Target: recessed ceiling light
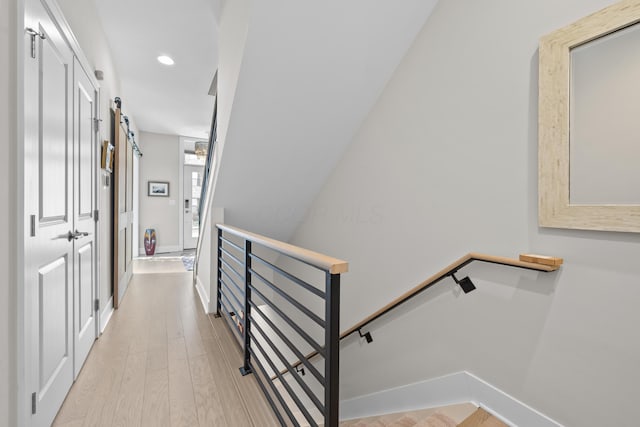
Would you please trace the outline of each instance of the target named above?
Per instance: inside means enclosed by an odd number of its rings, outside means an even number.
[[[157,59],[161,64],[168,65],[172,65],[174,64],[174,60],[170,57],[165,55],[160,55],[162,56],[158,56]]]

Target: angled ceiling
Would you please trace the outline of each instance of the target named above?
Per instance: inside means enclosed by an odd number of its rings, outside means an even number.
[[[309,206],[350,143],[411,44],[433,10],[437,0],[406,0],[399,2],[380,0],[328,0],[316,2],[302,2],[298,0],[274,0],[270,1],[249,1],[249,17],[243,55],[214,196],[214,206],[225,208],[225,222],[287,241],[306,214]],[[315,215],[340,214],[340,206],[328,206],[326,211]],[[389,144],[395,143],[391,134]]]
[[[240,1],[248,5],[248,24],[225,141],[223,158],[215,193],[214,206],[225,208],[225,218],[231,224],[287,240],[307,212],[309,206],[350,143],[400,61],[429,16],[438,0],[405,0],[401,3],[384,0],[327,0],[320,2],[301,2],[297,0],[185,0],[178,2],[167,0],[95,1],[120,77],[125,111],[132,116],[140,130],[202,138],[208,134],[214,99],[207,94],[218,62],[217,26],[230,5]],[[156,57],[163,54],[173,57],[175,65],[168,67],[158,64]]]
[[[145,131],[203,138],[208,135],[213,109],[213,99],[208,93],[217,65],[217,25],[215,13],[219,7],[216,0],[182,0],[178,2],[170,0],[94,0],[119,74],[123,95],[123,108],[135,121],[140,130]],[[160,55],[168,55],[176,61],[172,66],[161,65],[156,58]]]

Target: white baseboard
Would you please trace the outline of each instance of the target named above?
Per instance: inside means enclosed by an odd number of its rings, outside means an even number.
[[[166,253],[179,252],[183,251],[183,250],[182,246],[158,246],[157,248],[156,246],[155,254],[161,254]],[[140,256],[147,256],[145,255],[146,253],[144,247],[140,247],[142,248],[139,248],[139,252]]]
[[[340,402],[340,419],[344,420],[421,409],[432,408],[467,402],[472,402],[492,413],[510,426],[535,427],[562,427],[562,425],[486,382],[471,373],[464,371],[437,378],[349,399]]]
[[[130,268],[129,271],[125,273],[125,274],[119,284],[118,294],[120,304],[123,300],[126,292],[130,283],[132,276],[132,271]]]
[[[103,333],[114,312],[113,303],[113,297],[110,297],[106,305],[100,315],[100,333]]]
[[[195,285],[199,296],[204,309],[206,313],[212,313],[211,307],[210,304],[210,298],[208,297],[200,278],[196,277],[196,281]]]

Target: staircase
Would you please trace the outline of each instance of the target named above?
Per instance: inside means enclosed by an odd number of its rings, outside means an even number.
[[[340,275],[349,271],[347,262],[224,224],[217,224],[218,270],[216,315],[225,319],[243,352],[243,363],[240,371],[244,375],[253,374],[279,421],[282,426],[307,427],[350,425],[365,426],[481,427],[504,426],[503,423],[486,412],[475,408],[459,420],[441,412],[402,414],[388,422],[389,416],[358,420],[354,425],[351,421],[347,423],[339,421],[339,354],[340,340],[357,333],[369,343],[374,340],[368,326],[422,292],[449,277],[467,294],[477,288],[469,277],[457,277],[461,269],[475,261],[550,273],[559,269],[563,262],[561,258],[537,255],[523,254],[516,259],[470,252],[340,334]]]
[[[340,423],[340,427],[507,427],[509,426],[483,409],[477,407],[471,403],[466,403],[439,408],[378,416],[346,421]]]

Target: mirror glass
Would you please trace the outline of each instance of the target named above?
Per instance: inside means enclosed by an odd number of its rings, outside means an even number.
[[[570,153],[569,188],[570,205],[640,205],[640,23],[633,25],[575,47],[570,50],[569,149]]]

